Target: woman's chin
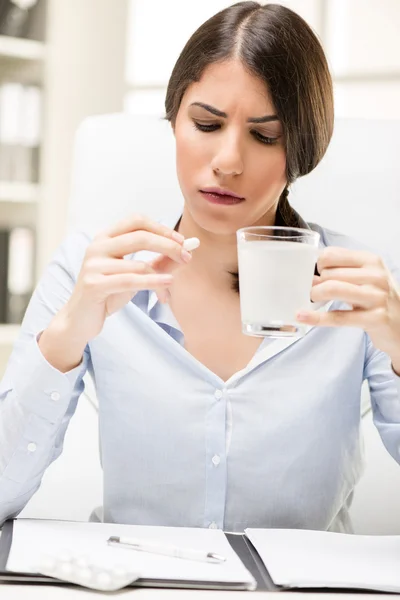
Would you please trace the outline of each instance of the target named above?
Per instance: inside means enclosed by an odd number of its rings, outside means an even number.
[[[210,214],[209,212],[190,209],[191,217],[198,227],[214,235],[235,235],[237,230],[243,226],[241,220],[233,218],[231,215],[215,214]]]
[[[243,204],[230,206],[224,206],[209,204],[202,199],[201,204],[198,201],[194,202],[186,201],[186,208],[190,214],[191,219],[195,222],[198,227],[210,233],[217,235],[235,235],[237,230],[245,226],[244,221],[246,221],[246,215],[243,210]]]

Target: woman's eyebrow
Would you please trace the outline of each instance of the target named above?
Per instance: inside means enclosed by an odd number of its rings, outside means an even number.
[[[228,118],[228,114],[210,105],[200,102],[194,102],[189,106],[198,106],[206,110],[214,115],[223,118]],[[253,117],[246,120],[250,123],[263,123],[280,120],[277,115],[266,115],[261,117]]]
[[[210,105],[200,102],[195,102],[190,105],[191,106],[198,106],[219,117],[226,118],[228,117],[227,113],[224,112]]]
[[[253,117],[246,120],[250,123],[264,123],[274,121],[278,121],[279,119],[277,115],[264,115],[266,116],[258,117]]]

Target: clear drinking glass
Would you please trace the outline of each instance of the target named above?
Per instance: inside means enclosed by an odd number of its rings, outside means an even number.
[[[305,334],[306,326],[295,321],[296,312],[302,309],[310,309],[311,305],[310,295],[315,267],[318,256],[319,234],[311,230],[297,228],[272,226],[270,227],[248,227],[237,230],[240,300],[242,327],[243,333],[255,336],[280,338],[285,337],[300,337]]]

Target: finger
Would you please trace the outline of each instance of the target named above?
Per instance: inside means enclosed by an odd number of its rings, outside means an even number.
[[[312,286],[319,285],[317,284],[321,283],[321,277],[319,276],[314,275],[313,278]]]
[[[370,267],[363,267],[359,268],[328,268],[323,270],[320,274],[320,282],[331,280],[343,281],[355,284],[356,285],[362,285],[369,284],[387,292],[390,290],[390,286],[386,271]]]
[[[311,291],[311,298],[313,302],[324,302],[334,300],[340,301],[367,309],[384,306],[387,300],[387,295],[384,291],[369,285],[356,285],[346,282],[332,280],[328,280],[313,287]]]
[[[157,294],[158,300],[162,303],[166,303],[170,300],[171,296],[171,295],[168,289],[167,288],[162,290],[157,290]]]
[[[379,266],[379,267],[383,266],[383,262],[380,257],[370,252],[365,251],[351,250],[344,248],[331,246],[326,248],[321,252],[317,262],[317,269],[320,274],[325,268],[340,267],[352,267],[356,268],[363,267],[367,265]]]
[[[145,250],[169,256],[173,260],[181,264],[189,261],[190,254],[182,248],[181,244],[169,238],[143,230],[136,231],[124,234],[117,237],[110,238],[97,242],[96,253],[119,258],[140,251]]]
[[[358,311],[350,310],[345,310],[322,312],[311,312],[301,311],[296,316],[297,321],[313,326],[326,327],[357,327],[366,330],[372,330],[380,324],[384,318],[384,313],[383,309],[376,309],[374,310],[362,310]]]
[[[123,234],[139,230],[143,230],[151,232],[155,234],[173,239],[179,243],[183,243],[184,239],[184,236],[170,228],[160,223],[155,222],[146,216],[139,214],[133,214],[121,220],[108,229],[99,233],[97,237],[102,239],[105,237],[117,237]]]
[[[87,260],[85,266],[86,269],[99,274],[107,275],[128,273],[151,274],[156,273],[149,263],[142,261],[119,259],[104,257],[94,257]]]
[[[155,272],[162,273],[172,273],[182,265],[175,261],[171,260],[168,256],[161,255],[150,263],[152,268]],[[191,258],[191,254],[189,253],[189,254]]]
[[[142,290],[160,290],[171,285],[173,278],[171,275],[165,274],[146,274],[131,273],[127,274],[117,274],[104,277],[98,281],[96,283],[97,290],[101,293],[109,295],[115,293],[130,291],[134,292]]]

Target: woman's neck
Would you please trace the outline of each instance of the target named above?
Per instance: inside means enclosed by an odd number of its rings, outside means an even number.
[[[197,237],[200,241],[200,247],[193,252],[191,261],[188,267],[193,275],[200,276],[203,281],[211,283],[215,289],[215,287],[229,288],[229,284],[231,277],[229,272],[236,271],[238,262],[237,257],[236,235],[217,235],[209,232],[199,227],[185,207],[177,229],[186,238]]]

